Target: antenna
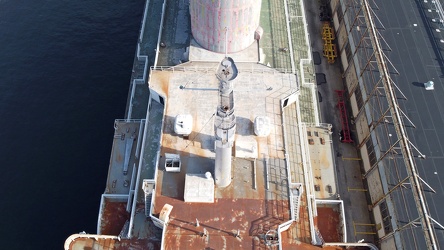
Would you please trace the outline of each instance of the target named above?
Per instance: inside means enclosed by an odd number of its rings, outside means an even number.
[[[225,58],[227,58],[227,54],[228,40],[228,27],[225,27]]]

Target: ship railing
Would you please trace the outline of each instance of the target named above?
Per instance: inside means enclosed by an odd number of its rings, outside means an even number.
[[[149,194],[145,193],[145,216],[148,217],[150,216],[151,207],[152,197],[153,199],[153,194],[151,193]]]
[[[279,250],[280,250],[284,249],[282,247],[282,242],[281,238],[282,238],[281,236],[282,232],[286,231],[291,226],[293,222],[293,220],[288,220],[290,221],[287,221],[283,223],[278,226],[278,238]]]
[[[303,24],[305,42],[307,49],[307,54],[308,58],[300,59],[300,66],[299,64],[301,74],[302,82],[305,84],[312,83],[310,84],[314,84],[316,83],[312,80],[315,78],[306,78],[305,76],[304,65],[309,65],[313,70],[314,68],[312,54],[310,43],[309,33],[307,29],[308,25],[307,24],[305,13],[305,7],[304,2],[303,0],[299,0],[300,3],[302,16],[301,17]]]
[[[97,225],[97,229],[96,231],[99,236],[101,233],[101,224],[103,216],[102,215],[104,210],[105,204],[104,200],[105,200],[104,196],[102,194],[99,208],[99,211]]]
[[[162,13],[161,18],[159,31],[158,35],[158,39],[156,49],[156,53],[154,62],[154,66],[157,66],[158,57],[160,49],[160,42],[162,34],[164,20],[166,4],[166,0],[164,0],[162,7]]]
[[[290,216],[293,221],[295,220],[296,216],[296,215],[294,212],[295,208],[294,207],[295,204],[294,203],[293,191],[294,187],[297,187],[294,185],[298,185],[300,183],[293,183],[291,179],[291,172],[290,159],[288,153],[286,153],[285,156],[285,160],[287,179],[288,179],[287,183],[287,187],[289,191],[289,195],[290,211]]]
[[[131,211],[130,216],[130,224],[128,232],[128,238],[131,238],[132,234],[133,227],[136,210],[137,200],[140,184],[141,174],[143,162],[141,159],[144,157],[140,157],[139,160],[137,170],[137,174],[135,188],[134,193],[132,193],[132,197],[131,198],[133,199]],[[149,122],[145,122],[145,126],[143,134],[142,145],[141,153],[142,152],[144,152],[144,147],[146,138],[146,134],[148,123]]]
[[[304,66],[308,66],[307,65],[313,68],[314,68],[312,57],[310,52],[310,58],[308,59],[301,59],[300,62],[299,66],[301,74],[302,82],[305,84],[315,84],[314,78],[313,75],[315,73],[312,73],[312,75],[309,75],[309,72],[305,72],[304,67]]]
[[[201,72],[206,73],[213,72],[217,71],[215,67],[192,66],[151,66],[151,71],[156,71],[189,72]],[[242,68],[244,67],[238,67],[238,71],[243,73],[262,74],[266,73],[273,74],[279,74],[284,73],[291,74],[292,72],[293,71],[287,69],[281,68],[258,68],[248,67]]]
[[[303,29],[304,37],[299,45],[303,45],[307,52],[307,58],[299,58],[299,73],[301,85],[305,86],[309,86],[311,90],[312,103],[316,105],[313,109],[314,114],[315,123],[319,123],[319,112],[320,108],[319,103],[317,100],[317,87],[315,77],[314,67],[309,37],[308,27],[305,14],[305,8],[303,0],[299,0],[299,5],[301,9],[301,15],[295,17],[302,21],[302,25],[298,27]],[[298,21],[292,22],[291,18],[288,11],[288,5],[287,0],[284,2],[287,25],[287,31],[289,39],[290,54],[292,61],[292,68],[295,72],[295,67],[293,63],[294,57],[293,47],[291,35],[292,31],[290,25],[297,25]]]
[[[127,233],[129,226],[129,222],[127,219],[123,227],[122,228],[121,232],[119,233],[118,238],[122,238],[125,239],[127,235]]]
[[[108,239],[116,241],[120,241],[122,239],[118,237],[120,236],[101,235],[97,234],[88,234],[84,232],[79,232],[81,233],[71,235],[65,240],[64,247],[65,250],[72,249],[72,245],[71,245],[75,240],[80,239],[93,239],[96,241],[100,240],[104,240]]]
[[[305,188],[303,189],[306,194],[308,215],[309,219],[310,232],[312,244],[316,243],[314,225],[314,216],[316,216],[316,207],[314,193],[314,186],[311,182],[312,178],[310,158],[308,148],[306,145],[307,141],[306,134],[306,124],[301,123],[301,112],[298,105],[296,109],[296,114],[298,134],[298,139],[300,148],[300,152],[297,154],[300,156],[303,170],[303,175]],[[302,187],[302,183],[296,183],[292,180],[291,175],[291,169],[289,155],[285,154],[286,163],[288,180],[288,187],[290,191],[298,184]],[[289,196],[292,221],[298,218],[294,211],[295,207],[294,201],[291,193]],[[287,224],[284,223],[280,229],[282,231],[288,230]],[[321,123],[323,124],[316,124],[316,126],[323,126],[328,127],[328,124]],[[286,128],[284,125],[284,134],[286,134]],[[279,243],[280,250],[282,248],[281,243]],[[300,200],[298,200],[298,204],[300,204]],[[295,198],[300,199],[300,196]],[[280,238],[280,232],[279,235]]]
[[[108,202],[107,199],[126,200],[130,199],[130,196],[127,194],[113,194],[105,193],[101,195],[101,199],[99,208],[99,212],[97,226],[97,233],[98,235],[102,234],[101,232],[101,228],[103,216],[103,214],[105,207],[106,202]]]
[[[305,84],[313,84],[315,83],[313,78],[311,77],[305,77],[304,65],[307,65],[313,69],[314,69],[311,46],[310,45],[309,33],[307,29],[308,25],[306,20],[305,11],[304,1],[303,0],[299,0],[299,4],[301,11],[301,16],[295,16],[301,20],[302,22],[302,27],[304,31],[304,38],[302,42],[305,46],[307,53],[307,58],[301,58],[299,61],[299,68],[301,76],[302,83]],[[291,17],[287,17],[288,19]]]
[[[279,249],[282,249],[281,233],[289,229],[289,228],[292,224],[294,221],[298,221],[299,217],[299,213],[295,210],[299,210],[300,199],[302,191],[302,184],[300,183],[292,183],[291,180],[290,166],[289,159],[289,155],[285,153],[285,157],[287,176],[290,181],[287,182],[287,187],[290,192],[289,197],[288,195],[290,206],[290,220],[287,221],[283,223],[278,226],[278,241]],[[299,194],[295,194],[294,195],[293,190],[297,189],[298,193]]]
[[[165,223],[163,221],[156,217],[151,214],[150,213],[150,218],[151,218],[155,226],[159,227],[157,228],[162,228],[163,230]]]
[[[155,194],[156,190],[154,187],[151,193],[152,194],[151,198],[149,202],[151,204],[147,204],[146,195],[144,197],[145,206],[149,206],[149,211],[145,211],[145,213],[148,213],[150,218],[155,226],[159,228],[163,228],[165,231],[165,223],[161,220],[153,215],[155,200]],[[128,237],[131,237],[133,229],[134,218],[136,210],[136,206],[139,188],[136,188],[133,197],[134,201],[133,201],[131,213],[130,218],[130,223],[128,233]],[[160,145],[158,145],[157,153],[156,158],[154,177],[153,179],[144,179],[143,181],[144,185],[147,183],[151,184],[155,184],[158,175],[157,171],[157,167],[159,163],[160,155]],[[144,128],[142,144],[141,148],[141,152],[144,152],[146,143],[145,141],[147,137],[146,134],[148,130],[149,123],[145,121],[145,128]],[[137,170],[136,187],[139,187],[141,171],[143,164],[141,160],[139,160],[139,164]],[[163,122],[162,120],[161,133],[162,136],[163,126]],[[162,242],[164,242],[163,238],[165,234],[162,234]],[[145,190],[142,191],[146,194]]]
[[[129,105],[127,119],[131,119],[132,109],[132,102],[134,98],[136,84],[144,84],[147,82],[148,64],[148,56],[139,54],[141,50],[140,46],[144,33],[145,24],[145,20],[147,20],[148,7],[150,1],[148,0],[146,2],[142,26],[139,38],[136,55],[138,60],[144,61],[144,69],[142,79],[134,79],[132,83],[131,96],[130,104]],[[135,213],[136,209],[137,199],[139,189],[137,187],[133,195],[133,200],[130,218],[130,224],[128,232],[128,237],[131,237],[132,233],[133,226]],[[162,13],[157,45],[156,49],[156,53],[154,65],[157,65],[157,61],[159,50],[159,46],[161,37],[164,18],[165,9],[166,5],[166,0],[164,1],[162,8]],[[140,186],[139,185],[142,166],[142,162],[143,161],[139,160],[136,183],[136,187]],[[142,144],[141,152],[145,151],[144,150],[145,141],[148,122],[145,122],[145,126]],[[154,224],[159,222],[153,217],[150,212],[150,216]],[[157,178],[157,166],[155,174],[154,178]],[[154,202],[154,196],[150,203],[153,204]]]
[[[284,0],[284,9],[286,20],[287,35],[288,43],[290,54],[290,60],[292,73],[296,73],[295,61],[294,56],[293,46],[291,34],[290,24],[291,20],[290,21],[289,16],[288,5],[287,0]]]
[[[314,185],[311,184],[313,179],[309,152],[306,143],[308,140],[306,137],[307,133],[305,124],[300,123],[298,126],[299,133],[299,137],[301,149],[302,165],[304,174],[305,189],[307,201],[307,206],[308,210],[310,231],[311,236],[312,244],[316,244],[314,225],[314,218],[316,215],[316,205],[314,201],[315,197],[314,196],[315,191],[314,190]],[[297,117],[298,121],[301,121],[300,111],[297,107]]]
[[[114,127],[116,130],[116,124],[121,123],[135,123],[144,122],[147,120],[145,119],[115,119]]]
[[[133,103],[135,93],[136,85],[140,84],[144,84],[147,82],[147,78],[149,59],[147,55],[141,55],[141,49],[140,47],[144,33],[147,17],[148,8],[150,0],[147,0],[145,6],[143,20],[141,27],[141,32],[140,30],[139,36],[136,53],[136,57],[138,62],[143,62],[144,64],[143,69],[143,73],[142,78],[133,78],[131,82],[131,93],[127,116],[128,120],[130,120],[131,119]],[[134,68],[133,71],[134,73]]]
[[[163,227],[162,233],[162,237],[161,246],[160,250],[164,250],[165,249],[164,245],[165,243],[165,239],[164,241],[166,232],[166,227]]]
[[[139,41],[142,41],[145,27],[146,21],[147,19],[146,18],[148,10],[149,2],[151,1],[147,0],[145,4],[144,15],[142,19],[141,29],[139,33]]]
[[[135,96],[136,85],[142,85],[146,83],[147,81],[148,60],[148,56],[146,56],[140,55],[140,41],[137,46],[137,51],[136,55],[138,61],[142,61],[144,64],[144,66],[142,78],[136,78],[132,80],[131,85],[131,91],[130,102],[129,104],[127,117],[129,121],[131,119],[134,96]]]
[[[289,11],[295,11],[292,4],[298,0],[284,0],[284,7],[287,31],[289,51],[290,53],[292,73],[296,73],[296,69],[295,62],[299,63],[299,74],[301,86],[305,86],[310,88],[311,92],[311,102],[315,105],[313,109],[315,123],[319,123],[319,115],[320,105],[317,99],[317,87],[316,82],[311,48],[310,44],[309,35],[307,28],[307,23],[304,9],[306,9],[304,5],[303,0],[299,0],[299,5],[301,9],[301,16],[290,16]],[[297,45],[302,45],[307,52],[306,58],[299,58],[294,54],[293,45],[293,41],[299,41],[297,36],[295,40],[291,38],[294,25],[299,29],[303,29],[304,36]],[[292,20],[293,17],[298,17],[297,21]],[[290,9],[289,6],[292,6]]]
[[[134,193],[133,191],[132,195],[132,199],[133,199],[131,211],[130,216],[130,224],[128,232],[128,237],[131,237],[133,228],[134,219],[136,211],[137,199],[140,185],[141,177],[141,173],[143,166],[143,161],[140,159],[144,158],[142,156],[139,160],[137,168],[137,174]],[[142,126],[144,126],[142,139],[141,144],[142,145],[140,151],[142,155],[145,149],[145,141],[147,137],[147,133],[149,124],[148,121],[144,120],[145,121],[141,123],[141,125],[139,129],[139,133],[142,133]],[[155,183],[155,180],[147,179],[146,181]],[[159,157],[159,153],[160,149],[157,152],[157,160],[158,162]],[[154,195],[151,201],[151,204],[153,204],[154,200]],[[154,178],[157,178],[157,174],[155,171],[155,175]],[[138,148],[140,144],[138,140]],[[142,181],[145,182],[145,180]],[[140,134],[139,137],[140,139]],[[156,164],[157,167],[157,162]],[[134,170],[133,173],[135,172]]]
[[[305,127],[315,127],[331,130],[332,128],[332,124],[326,123],[304,123]]]
[[[338,205],[340,212],[340,224],[342,227],[342,235],[343,239],[342,240],[343,242],[347,242],[347,235],[346,224],[345,215],[344,204],[343,200],[320,200],[316,199],[316,203],[319,204],[333,204]]]
[[[299,123],[298,127],[301,150],[302,163],[304,175],[305,189],[307,200],[307,206],[308,210],[311,239],[312,244],[316,243],[314,220],[314,218],[317,214],[314,192],[314,185],[312,185],[312,180],[313,180],[310,157],[308,147],[306,144],[307,142],[306,124],[301,123],[302,120],[299,107],[297,107],[297,118]],[[308,30],[307,29],[307,23],[305,13],[305,6],[303,0],[298,0],[301,7],[302,18],[305,42],[307,49],[307,58],[301,59],[299,63],[299,67],[301,78],[301,85],[310,85],[312,92],[312,103],[317,105],[314,109],[315,125],[316,126],[328,127],[329,125],[319,123],[319,103],[317,100],[317,86],[315,82],[312,78],[309,78],[309,72],[304,72],[304,66],[309,65],[313,70],[314,68]]]

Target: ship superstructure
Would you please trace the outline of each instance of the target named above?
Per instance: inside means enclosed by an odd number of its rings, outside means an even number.
[[[301,37],[294,39],[304,44],[307,56],[296,61],[291,36],[275,53],[282,53],[271,60],[268,48],[259,46],[259,41],[267,43],[267,33],[258,25],[260,12],[270,7],[257,1],[205,1],[191,0],[189,7],[192,32],[195,38],[183,52],[178,44],[185,44],[181,36],[181,24],[176,24],[173,34],[160,36],[156,44],[156,56],[148,77],[146,69],[149,58],[141,56],[142,46],[138,44],[136,66],[145,69],[141,82],[147,81],[149,88],[143,87],[134,79],[130,96],[127,118],[114,122],[115,133],[106,189],[102,197],[99,214],[97,234],[79,234],[71,236],[66,242],[65,249],[79,249],[86,246],[96,249],[106,246],[111,249],[313,249],[321,247],[333,249],[347,241],[346,219],[344,205],[339,196],[331,124],[320,123],[316,85],[313,78],[313,65],[308,42],[303,1],[297,1],[302,15],[295,23],[302,22]],[[211,17],[214,33],[203,33],[200,20]],[[174,61],[176,65],[158,66],[158,61]],[[143,118],[133,118],[144,107],[146,112]],[[277,65],[287,65],[289,68],[271,68],[270,61]],[[179,12],[187,7],[181,1],[177,1]],[[159,39],[174,35],[174,42]],[[177,47],[168,55],[170,43]],[[146,100],[146,106],[138,107],[140,100]],[[354,246],[374,246],[354,242]],[[168,25],[161,16],[160,26]],[[159,53],[164,48],[163,60]],[[144,19],[149,16],[146,9]]]

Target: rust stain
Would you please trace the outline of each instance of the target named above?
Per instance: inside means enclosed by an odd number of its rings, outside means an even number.
[[[158,82],[157,84],[153,84],[160,86],[161,90],[163,93],[158,93],[165,96],[166,97],[168,97],[169,91],[169,83],[171,72],[167,71],[156,71],[156,73],[154,74],[152,74],[152,82]],[[161,91],[160,90],[156,90],[159,91]]]
[[[322,236],[326,242],[342,242],[342,233],[339,229],[340,219],[340,215],[336,210],[331,207],[323,206],[318,204],[317,210],[318,214],[317,223],[318,228]]]
[[[100,235],[97,235],[97,240],[94,238],[90,238],[84,237],[75,239],[70,245],[70,249],[80,249],[89,250],[96,249],[119,250],[126,250],[130,249],[139,250],[146,250],[144,249],[153,250],[157,250],[161,249],[160,240],[152,239],[121,239],[120,241],[112,239],[108,239],[100,238]]]
[[[121,163],[123,160],[122,155],[119,153],[117,153],[116,158],[116,162]]]
[[[262,199],[232,199],[226,198],[216,199],[216,202],[212,204],[200,203],[186,203],[180,200],[159,195],[156,199],[155,211],[160,211],[161,207],[166,203],[173,205],[173,209],[170,215],[170,221],[166,232],[165,241],[165,249],[203,249],[207,248],[216,249],[253,249],[255,240],[271,229],[277,229],[278,225],[290,219],[288,200],[276,200],[266,201]],[[203,236],[205,229],[209,237]],[[196,225],[196,219],[199,219],[199,226]],[[236,237],[237,231],[239,229],[239,237]]]
[[[319,142],[320,145],[319,146],[320,150],[319,155],[319,162],[320,168],[325,169],[327,169],[333,166],[331,166],[331,162],[329,159],[333,158],[329,151],[323,149],[324,146],[325,148],[325,145],[321,145]]]
[[[103,221],[101,225],[101,233],[104,235],[118,235],[123,227],[125,223],[129,218],[129,214],[126,211],[126,202],[111,202],[107,201],[104,208],[102,217]]]

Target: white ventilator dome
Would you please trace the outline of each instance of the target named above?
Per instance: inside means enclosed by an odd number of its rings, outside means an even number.
[[[269,135],[270,133],[270,120],[268,117],[264,116],[258,116],[255,118],[254,125],[254,131],[257,136],[262,136],[264,137]]]
[[[193,120],[192,116],[188,114],[182,114],[176,116],[174,126],[174,132],[179,135],[188,135],[192,132]]]

